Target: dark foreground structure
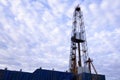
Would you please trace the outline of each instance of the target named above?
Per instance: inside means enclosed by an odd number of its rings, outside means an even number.
[[[77,78],[74,80],[105,80],[105,75],[95,74],[86,73],[82,73],[78,75],[77,74],[75,78]]]
[[[33,73],[24,72],[20,71],[16,71],[4,70],[0,70],[0,80],[105,80],[105,76],[103,75],[98,75],[86,73],[84,73],[77,75],[72,74],[74,73],[64,72],[50,70],[40,69],[35,70]]]
[[[65,72],[53,71],[41,69],[38,69],[36,70],[32,73],[17,71],[4,70],[0,70],[0,80],[73,80],[74,76],[72,73]]]

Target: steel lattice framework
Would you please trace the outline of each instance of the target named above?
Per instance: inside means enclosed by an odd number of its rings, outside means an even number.
[[[85,28],[83,20],[83,16],[81,11],[81,7],[80,9],[79,4],[75,9],[73,15],[73,24],[71,37],[71,41],[70,56],[70,67],[69,68],[70,72],[75,73],[75,74],[78,73],[78,67],[86,67],[86,65],[87,67],[86,62],[88,58],[88,51],[86,37]]]

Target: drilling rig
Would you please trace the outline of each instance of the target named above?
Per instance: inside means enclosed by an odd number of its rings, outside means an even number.
[[[75,74],[83,72],[87,72],[87,64],[86,62],[88,58],[88,54],[87,43],[86,39],[85,28],[83,20],[83,16],[81,10],[82,9],[78,6],[77,6],[74,11],[73,16],[73,24],[71,38],[71,45],[70,60],[70,72],[75,73]]]
[[[92,67],[95,73],[94,76],[96,76],[96,77],[89,79],[86,78],[82,79],[83,78],[77,80],[79,80],[105,80],[105,76],[103,75],[102,74],[100,78],[99,76],[99,79],[98,78],[98,75],[96,70],[93,64],[91,59],[88,54],[88,50],[86,36],[85,28],[83,19],[83,15],[80,6],[79,8],[79,4],[75,9],[73,15],[73,22],[72,29],[71,40],[70,55],[69,71],[76,75],[82,74],[84,73],[88,73],[84,75],[88,75],[91,74],[93,75],[91,72]]]

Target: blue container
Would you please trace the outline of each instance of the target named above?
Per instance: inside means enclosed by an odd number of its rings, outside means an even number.
[[[82,76],[82,80],[92,80],[92,74],[87,73],[83,73]]]
[[[80,73],[82,74],[76,75],[77,79],[78,80],[105,80],[105,75],[96,74],[84,73]]]
[[[101,74],[95,75],[97,74],[92,74],[92,79],[95,80],[105,80],[105,75],[99,75]]]
[[[4,75],[3,80],[30,80],[31,73],[22,72],[16,71],[12,71],[4,70]]]
[[[0,80],[3,80],[4,76],[4,70],[0,70]]]
[[[63,72],[55,71],[45,70],[41,69],[37,69],[32,75],[32,76],[31,80],[73,80],[74,75],[71,73]]]
[[[104,75],[96,74],[98,75],[94,74],[86,73],[82,73],[78,75],[75,75],[71,73],[65,72],[54,71],[41,69],[38,69],[32,73],[25,72],[15,71],[4,70],[0,70],[0,80],[105,80],[105,76]]]

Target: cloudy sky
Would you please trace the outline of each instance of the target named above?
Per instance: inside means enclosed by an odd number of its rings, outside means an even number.
[[[107,75],[106,76],[107,80],[120,80],[120,75],[119,77],[120,71],[120,1],[118,0],[0,0],[0,68],[3,69],[6,67],[10,70],[16,70],[23,69],[23,71],[33,72],[36,69],[40,67],[51,70],[53,68],[56,70],[63,71],[67,70],[69,66],[70,43],[70,38],[72,27],[72,17],[74,9],[79,3],[82,9],[84,17],[84,21],[86,29],[88,46],[89,50],[89,54],[94,61],[95,62],[93,62],[98,72],[98,73]]]

